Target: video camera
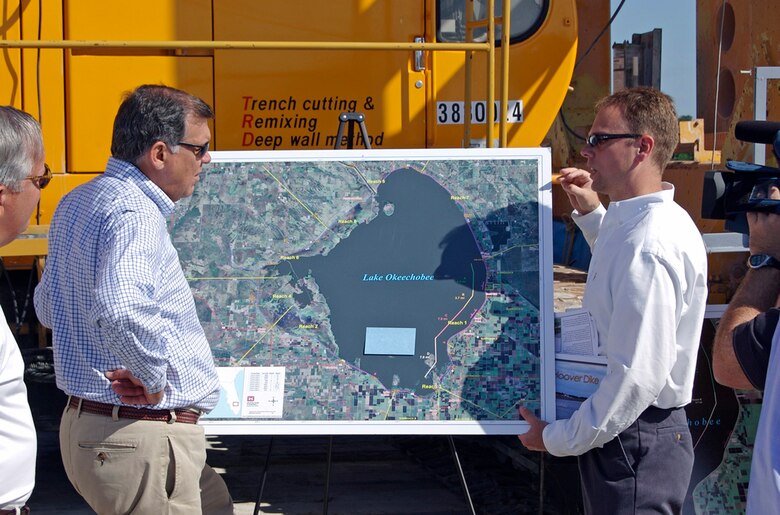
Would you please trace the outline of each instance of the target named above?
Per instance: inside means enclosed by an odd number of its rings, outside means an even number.
[[[705,173],[702,200],[702,218],[726,220],[725,230],[748,234],[748,226],[745,213],[749,211],[780,214],[780,169],[756,164],[728,160],[725,165],[730,171],[714,171]],[[735,128],[735,137],[741,141],[756,143],[772,144],[775,157],[780,161],[780,122],[756,121],[738,122]]]

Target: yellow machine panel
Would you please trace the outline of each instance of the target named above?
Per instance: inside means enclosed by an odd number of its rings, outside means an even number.
[[[68,151],[68,170],[78,172],[99,172],[103,170],[110,153],[113,120],[124,93],[143,83],[156,83],[173,84],[205,99],[211,103],[213,97],[211,59],[204,57],[119,56],[98,56],[80,55],[67,58],[69,72],[68,76],[66,100]]]
[[[212,60],[210,56],[190,55],[170,50],[149,48],[105,49],[79,48],[65,52],[66,79],[65,96],[67,142],[68,140],[67,170],[71,172],[102,172],[110,152],[111,135],[114,116],[124,93],[143,83],[162,83],[179,87],[202,97],[213,104],[213,87]],[[75,40],[136,41],[211,40],[211,3],[203,0],[183,2],[151,0],[128,2],[82,1],[65,2],[64,22],[66,39]],[[139,12],[148,14],[139,19]]]
[[[217,114],[216,123],[222,149],[256,150],[334,148],[340,112],[363,112],[366,118],[365,124],[373,147],[394,148],[425,147],[425,105],[424,72],[412,70],[414,51],[308,50],[235,51],[217,50],[214,57]],[[265,3],[262,9],[251,9],[244,0],[226,0],[215,7],[215,40],[337,41],[390,41],[411,42],[424,35],[424,13],[419,2],[379,2],[372,0],[346,0],[323,2],[317,0],[297,1],[296,7],[310,22],[305,22],[291,11],[288,3]]]
[[[65,13],[66,38],[72,40],[105,40],[114,41],[121,40],[134,41],[207,40],[211,39],[212,14],[211,8],[212,0],[187,0],[186,2],[174,0],[135,0],[131,2],[114,0],[66,0],[63,2]],[[51,2],[44,1],[46,16]]]

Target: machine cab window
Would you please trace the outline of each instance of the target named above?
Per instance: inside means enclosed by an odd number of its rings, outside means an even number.
[[[546,17],[549,10],[549,0],[510,0],[510,43],[517,43],[530,37],[538,31]],[[439,42],[465,42],[465,18],[466,0],[437,0],[437,37]],[[472,20],[481,20],[487,18],[487,0],[474,0]],[[487,27],[479,27],[474,29],[474,42],[486,41]],[[503,4],[502,0],[495,0],[495,17],[503,16]],[[499,44],[502,36],[502,25],[496,24],[496,40]]]

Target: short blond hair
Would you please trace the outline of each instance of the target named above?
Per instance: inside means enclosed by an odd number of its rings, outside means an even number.
[[[652,159],[663,171],[670,160],[679,142],[679,122],[672,98],[668,95],[654,88],[646,87],[636,87],[619,91],[600,100],[595,107],[596,113],[607,107],[616,107],[621,111],[628,125],[628,130],[633,133],[650,135],[654,139],[655,143]]]

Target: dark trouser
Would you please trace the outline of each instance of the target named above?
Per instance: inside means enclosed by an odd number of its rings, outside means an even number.
[[[580,456],[578,461],[582,485],[585,514],[648,514],[653,513],[680,514],[692,472],[694,456],[691,436],[688,427],[686,414],[683,408],[665,409],[650,407],[631,425],[614,439],[602,447],[594,449]]]

